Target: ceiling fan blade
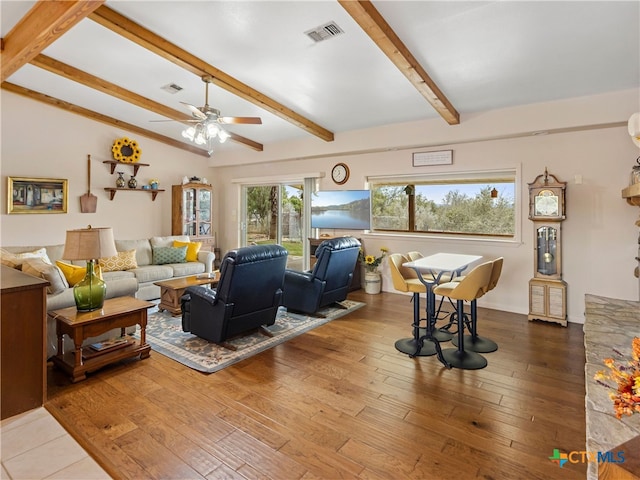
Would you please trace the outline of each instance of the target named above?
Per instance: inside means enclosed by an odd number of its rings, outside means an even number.
[[[262,124],[261,118],[257,117],[235,117],[223,116],[218,119],[219,123],[228,124]]]
[[[170,122],[189,123],[198,123],[202,120],[194,119],[176,120],[172,119],[168,119],[164,120],[165,119],[161,120],[149,120],[149,122]]]
[[[194,117],[196,117],[202,120],[206,120],[207,119],[207,115],[202,112],[201,110],[194,106],[190,104],[183,102],[179,102],[184,105],[190,110]]]

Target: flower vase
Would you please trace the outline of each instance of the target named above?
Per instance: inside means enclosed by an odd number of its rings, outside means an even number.
[[[116,187],[119,188],[125,188],[126,184],[126,182],[123,176],[124,172],[117,172],[118,174],[118,176],[116,180]]]
[[[368,294],[379,294],[381,291],[381,275],[378,271],[371,272],[367,271],[365,274],[365,292]]]
[[[136,176],[131,176],[128,182],[128,187],[132,189],[135,189],[137,186],[137,181],[135,177]]]

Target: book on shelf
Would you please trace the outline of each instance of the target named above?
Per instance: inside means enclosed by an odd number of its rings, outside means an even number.
[[[82,349],[82,354],[83,360],[88,360],[102,355],[128,346],[134,343],[135,340],[131,337],[126,336],[124,337],[118,337],[118,338],[92,344],[87,347]],[[102,348],[99,351],[98,348]]]
[[[119,346],[123,346],[129,343],[130,338],[128,336],[119,337],[110,339],[100,342],[89,345],[92,350],[100,352],[108,349],[112,349]]]

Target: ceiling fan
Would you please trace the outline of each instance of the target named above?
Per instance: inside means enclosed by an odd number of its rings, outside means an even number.
[[[259,117],[241,117],[221,116],[219,110],[209,106],[208,101],[208,91],[209,83],[212,83],[213,79],[212,75],[205,75],[201,78],[205,84],[205,104],[201,108],[184,102],[180,102],[188,108],[194,118],[193,122],[216,122],[220,124],[261,124],[262,122]]]
[[[207,145],[209,154],[213,153],[213,140],[217,139],[219,143],[223,143],[232,135],[224,129],[222,125],[235,124],[262,124],[261,118],[257,117],[241,117],[221,116],[221,112],[217,109],[211,107],[208,103],[208,91],[209,83],[212,83],[213,77],[209,75],[205,75],[201,78],[205,84],[205,104],[201,108],[184,102],[179,102],[187,107],[194,118],[189,120],[184,120],[183,123],[195,123],[195,125],[187,128],[182,131],[182,136],[198,145]]]

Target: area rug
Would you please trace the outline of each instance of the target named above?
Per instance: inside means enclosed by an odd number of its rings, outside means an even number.
[[[315,317],[289,312],[284,307],[280,307],[275,324],[266,328],[274,336],[270,337],[258,331],[252,331],[245,335],[230,339],[226,343],[235,346],[237,350],[231,350],[193,335],[182,331],[181,316],[174,317],[166,312],[151,311],[148,316],[146,339],[151,346],[153,352],[158,352],[191,368],[206,373],[212,373],[280,344],[319,326],[346,315],[364,306],[364,303],[346,300],[342,304],[349,308],[326,307],[319,311],[325,317]],[[139,329],[134,336],[139,337]]]

